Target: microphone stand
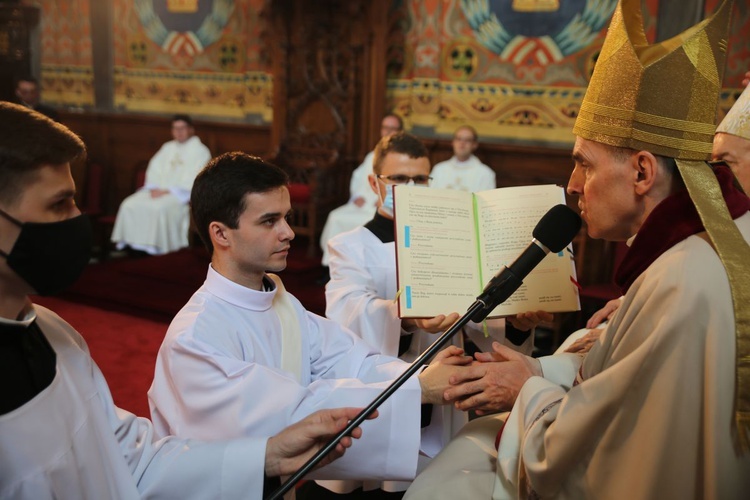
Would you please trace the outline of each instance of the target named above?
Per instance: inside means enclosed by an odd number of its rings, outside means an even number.
[[[460,318],[447,330],[398,377],[348,424],[346,428],[333,438],[295,473],[291,476],[266,499],[269,500],[278,500],[317,465],[326,455],[334,449],[341,439],[351,434],[354,429],[360,425],[390,396],[421,368],[424,363],[431,358],[467,323],[472,319],[476,322],[481,322],[494,307],[490,308],[481,296],[468,308],[466,313]]]

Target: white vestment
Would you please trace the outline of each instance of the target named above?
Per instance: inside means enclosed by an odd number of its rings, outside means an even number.
[[[503,430],[496,463],[488,451],[477,476],[468,472],[458,454],[466,452],[466,439],[454,450],[450,444],[414,483],[405,499],[452,498],[451,492],[465,484],[488,486],[488,471],[495,476],[490,487],[474,493],[476,498],[563,498],[654,499],[745,498],[750,490],[750,454],[738,455],[733,438],[736,339],[733,307],[726,273],[714,249],[700,236],[690,236],[661,255],[634,281],[604,333],[583,360],[576,386],[564,385],[537,376],[525,383]],[[489,417],[474,425],[485,426],[483,436],[470,437],[485,449],[492,448],[490,426],[499,431],[503,418]],[[750,241],[750,213],[735,219],[745,239]]]
[[[431,172],[432,179],[430,186],[436,188],[453,189],[474,192],[493,189],[496,189],[496,175],[493,169],[481,162],[476,156],[472,155],[470,158],[463,162],[459,161],[455,156],[448,160],[439,163],[434,166]]]
[[[140,190],[126,198],[120,205],[111,238],[119,250],[127,246],[153,254],[162,254],[172,252],[188,246],[189,214],[188,204],[194,179],[211,158],[210,152],[196,135],[182,143],[172,140],[165,143],[150,161],[146,173],[145,185]],[[168,189],[169,193],[156,198],[151,198],[150,189]]]
[[[395,246],[393,242],[384,243],[366,227],[361,227],[337,236],[329,243],[331,259],[330,263],[331,279],[326,286],[326,316],[354,332],[382,353],[391,356],[398,356],[400,336],[408,334],[401,328],[401,320],[398,316],[398,304],[394,301],[397,291]],[[505,342],[505,323],[503,319],[487,320],[489,337],[485,337],[482,324],[469,322],[463,329],[481,350],[491,351],[492,341]],[[442,445],[446,444],[456,432],[468,422],[467,413],[445,405],[440,415],[443,425],[440,439]],[[417,329],[413,334],[409,349],[401,358],[408,362],[413,361],[440,336]],[[507,345],[530,355],[533,348],[533,334],[521,346]],[[383,489],[390,491],[403,491],[409,483],[383,485]],[[453,337],[453,345],[464,347],[460,332]],[[374,485],[365,484],[365,489],[371,489]],[[455,311],[445,311],[446,315]]]
[[[373,164],[374,152],[369,152],[361,164],[353,171],[350,183],[350,197],[347,203],[333,210],[329,214],[321,234],[320,245],[323,251],[322,266],[328,266],[330,258],[328,247],[329,240],[337,235],[363,225],[371,219],[376,211],[378,196],[369,185],[369,175],[373,173]],[[357,206],[353,201],[361,197],[364,201],[361,206]]]
[[[0,499],[120,499],[161,498],[260,498],[263,490],[266,438],[244,439],[226,443],[200,443],[171,437],[156,441],[151,423],[115,406],[105,379],[89,354],[84,340],[73,328],[52,312],[36,305],[38,326],[56,353],[56,374],[51,384],[26,404],[0,417]]]
[[[248,436],[269,436],[322,408],[365,407],[408,366],[400,360],[377,354],[373,348],[336,323],[307,312],[295,297],[288,294],[299,318],[301,379],[281,368],[283,348],[280,321],[272,302],[278,290],[256,291],[232,282],[209,267],[206,281],[172,321],[158,355],[154,380],[148,395],[157,433],[211,440]],[[363,423],[363,434],[341,459],[313,473],[311,477],[331,479],[411,479],[415,476],[420,449],[431,457],[440,449],[421,439],[420,418],[421,389],[417,377],[412,377],[379,408],[379,418]]]

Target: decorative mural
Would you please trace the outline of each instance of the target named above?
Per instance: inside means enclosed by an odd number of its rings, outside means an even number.
[[[424,137],[449,137],[458,125],[468,122],[476,127],[484,141],[567,147],[572,143],[572,126],[617,0],[391,0],[386,60],[389,107],[403,116],[409,129]],[[262,124],[271,123],[273,82],[267,62],[262,59],[264,21],[260,13],[269,0],[111,0],[113,15],[114,104],[117,110],[169,114],[182,111],[204,117]],[[43,100],[55,106],[78,108],[94,108],[94,90],[90,0],[34,0],[41,8]],[[736,2],[719,119],[739,96],[742,76],[750,67],[750,2]],[[648,37],[654,38],[659,0],[642,0]],[[705,0],[705,14],[713,12],[720,0]]]
[[[41,49],[42,68],[41,83],[43,101],[52,105],[79,108],[94,107],[94,96],[92,54],[92,44],[90,26],[90,0],[37,0],[41,10],[41,30],[42,34]]]
[[[259,15],[265,0],[114,0],[114,16],[117,21],[114,31],[114,102],[116,108],[129,111],[171,113],[184,112],[202,116],[256,123],[270,123],[272,119],[272,78],[260,56],[262,23]]]
[[[573,143],[572,128],[617,0],[395,0],[391,17],[405,30],[405,36],[392,35],[389,51],[388,103],[393,110],[404,116],[408,127],[419,135],[431,137],[449,137],[460,124],[469,123],[477,129],[483,142],[512,142],[533,145],[568,147]],[[738,87],[742,75],[750,66],[750,16],[747,2],[737,2],[730,47],[730,63],[727,69],[725,86]],[[643,16],[647,35],[652,41],[655,37],[659,0],[643,0]],[[727,89],[721,104],[728,109],[735,98],[736,90]],[[720,0],[707,0],[706,11],[712,13]],[[403,46],[402,51],[390,48],[399,44]]]

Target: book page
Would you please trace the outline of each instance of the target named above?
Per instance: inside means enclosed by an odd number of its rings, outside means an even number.
[[[399,291],[399,316],[405,318],[432,317],[453,312],[463,313],[476,299],[478,283],[477,278],[479,268],[476,256],[477,250],[472,197],[471,193],[453,190],[408,186],[396,186],[394,193],[396,236],[397,274]]]
[[[565,203],[564,189],[559,186],[548,185],[503,188],[475,193],[479,225],[479,239],[482,288],[504,266],[510,265],[532,241],[534,227],[552,206]],[[529,311],[544,310],[550,312],[574,311],[580,309],[577,288],[570,278],[576,278],[572,252],[566,249],[557,254],[550,253],[523,281],[522,285],[510,298],[493,310],[490,316],[501,316]]]

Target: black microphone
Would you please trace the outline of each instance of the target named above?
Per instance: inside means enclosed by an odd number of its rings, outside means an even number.
[[[477,297],[477,301],[483,303],[484,307],[473,315],[471,320],[475,322],[482,322],[495,307],[509,298],[520,286],[525,278],[544,258],[550,252],[557,253],[564,249],[573,239],[580,229],[581,225],[581,218],[577,213],[565,205],[560,204],[553,207],[540,219],[533,231],[533,240],[515,261],[508,267],[504,266],[489,282],[482,293]]]

